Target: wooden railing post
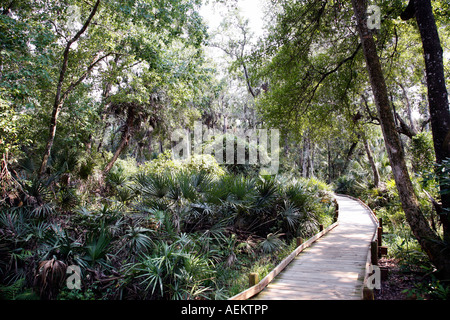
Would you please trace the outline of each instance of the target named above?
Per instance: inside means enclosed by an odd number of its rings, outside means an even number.
[[[372,265],[378,265],[378,245],[377,241],[372,241],[371,244],[371,261]]]
[[[382,241],[383,227],[382,218],[379,218],[379,226],[377,230],[378,251],[378,258],[381,258],[382,256],[387,254],[388,249],[387,247],[382,245]]]
[[[376,240],[371,242],[370,251],[370,256],[371,264],[374,266],[378,264],[378,243]],[[374,293],[373,289],[368,286],[367,283],[364,283],[363,292],[362,291],[363,299],[364,300],[374,300]],[[366,277],[368,276],[367,274]]]
[[[374,300],[374,292],[371,288],[370,290],[366,285],[363,289],[363,300]]]
[[[255,285],[259,282],[259,275],[256,273],[250,273],[249,276],[249,286],[251,287]]]
[[[296,239],[296,243],[297,247],[298,247],[303,244],[303,238],[301,237],[297,237]]]
[[[377,234],[378,246],[382,246],[382,237],[383,229],[382,227],[378,227],[377,232]]]

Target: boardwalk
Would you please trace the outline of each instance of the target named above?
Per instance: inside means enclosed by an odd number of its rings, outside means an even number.
[[[371,241],[377,226],[368,210],[363,207],[359,202],[345,197],[338,196],[339,210],[339,225],[322,238],[298,255],[284,271],[279,274],[266,288],[252,299],[277,300],[342,300],[361,299],[361,293],[367,257]]]

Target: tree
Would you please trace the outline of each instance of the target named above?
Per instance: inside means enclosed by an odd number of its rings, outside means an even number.
[[[389,157],[396,185],[405,215],[411,229],[421,246],[428,255],[430,259],[437,269],[441,271],[445,277],[450,277],[450,261],[446,245],[442,240],[430,227],[422,213],[412,185],[406,165],[404,153],[396,127],[383,72],[380,61],[378,56],[376,44],[372,35],[367,26],[367,15],[366,17],[367,4],[365,0],[352,0],[352,4],[356,18],[358,31],[362,45],[368,73],[378,114],[386,145],[387,152]]]
[[[306,2],[287,1],[281,3],[277,16],[277,22],[259,50],[254,52],[255,62],[259,64],[258,78],[268,83],[268,91],[257,100],[258,109],[267,122],[285,132],[300,136],[306,131],[314,139],[319,139],[337,123],[329,114],[337,112],[351,119],[351,97],[359,86],[355,79],[359,77],[357,60],[360,49],[357,38],[348,27],[348,23],[351,19],[351,12],[339,2],[313,1]]]
[[[435,154],[437,163],[442,165],[442,161],[450,157],[450,115],[447,90],[444,72],[443,57],[443,52],[430,0],[410,0],[409,4],[401,16],[403,20],[407,20],[415,16],[422,40],[427,82],[429,108]],[[441,190],[442,210],[438,212],[444,231],[444,239],[447,244],[450,244],[450,194],[444,191],[444,186],[441,182]]]
[[[259,92],[254,88],[253,88],[245,59],[248,49],[252,44],[252,39],[254,36],[249,28],[249,20],[245,19],[241,16],[240,12],[237,8],[232,11],[228,12],[218,29],[214,33],[213,37],[216,40],[210,44],[213,46],[219,48],[226,53],[226,54],[232,61],[229,69],[230,73],[237,70],[238,68],[242,68],[243,74],[248,91],[255,99]]]
[[[363,140],[364,148],[365,148],[369,163],[370,163],[372,169],[373,175],[373,181],[375,188],[379,188],[380,186],[380,175],[372,154],[370,146],[367,138],[364,135]]]
[[[151,64],[144,60],[139,65],[138,69],[124,67],[128,65],[134,65],[137,53],[130,58],[118,62],[123,80],[118,82],[115,93],[108,98],[109,107],[107,112],[116,118],[123,118],[121,129],[121,138],[113,156],[103,170],[104,175],[109,172],[117,159],[139,131],[146,131],[142,136],[148,137],[154,134],[167,138],[170,132],[181,127],[186,128],[193,127],[194,121],[202,115],[196,109],[196,105],[210,79],[211,69],[205,64],[202,48],[197,44],[172,39],[173,43],[169,43],[156,51]],[[147,39],[149,43],[153,43],[152,39]]]
[[[222,55],[214,53],[216,60],[218,56],[223,61],[222,64],[227,69],[221,70],[223,74],[222,80],[225,85],[222,91],[222,98],[220,102],[223,110],[222,114],[223,118],[223,132],[225,133],[228,127],[234,125],[233,121],[241,127],[253,127],[257,125],[254,103],[255,99],[261,91],[261,88],[253,85],[251,77],[253,71],[249,68],[247,59],[252,48],[255,44],[255,37],[249,26],[249,21],[242,16],[239,8],[228,8],[228,6],[223,6],[222,10],[226,11],[222,20],[217,29],[212,31],[210,37],[209,46],[215,49],[219,49]]]
[[[104,66],[103,61],[107,62],[119,56],[125,56],[127,61],[134,59],[134,63],[145,61],[153,71],[158,68],[158,57],[166,44],[172,43],[174,39],[179,39],[181,43],[200,46],[205,36],[206,30],[195,8],[200,2],[196,0],[181,0],[172,2],[162,1],[111,1],[102,3],[98,0],[90,10],[84,23],[81,28],[74,36],[68,37],[70,33],[66,25],[70,17],[63,15],[59,23],[53,21],[53,25],[61,40],[66,43],[61,57],[59,77],[57,81],[52,113],[50,121],[49,134],[39,172],[42,176],[46,169],[55,138],[58,118],[67,98],[83,85],[99,77]],[[55,3],[50,8],[54,11],[61,11]],[[71,4],[83,8],[79,2],[74,0]],[[95,76],[91,76],[94,69],[97,71]],[[131,65],[124,65],[125,69]],[[151,43],[149,39],[156,40]]]
[[[97,64],[112,53],[108,53],[103,55],[97,54],[81,76],[75,81],[71,82],[69,86],[63,92],[63,86],[66,79],[66,74],[69,61],[69,54],[72,46],[85,32],[89,26],[98,9],[100,4],[100,0],[97,0],[92,9],[88,17],[82,27],[71,39],[67,41],[63,55],[60,71],[59,79],[57,85],[55,97],[49,130],[49,137],[45,149],[39,172],[42,176],[45,172],[55,138],[58,118],[65,101],[69,95],[89,74]]]

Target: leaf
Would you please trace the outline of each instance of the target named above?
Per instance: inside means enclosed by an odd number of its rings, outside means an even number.
[[[262,241],[259,245],[261,249],[264,253],[269,254],[273,253],[285,246],[284,242],[279,238],[285,234],[277,233],[269,233],[266,238],[266,239]]]

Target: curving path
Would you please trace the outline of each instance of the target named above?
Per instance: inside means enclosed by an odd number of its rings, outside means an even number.
[[[339,206],[339,225],[302,252],[262,291],[252,299],[277,300],[342,300],[361,299],[366,263],[371,242],[377,228],[377,224],[368,209],[355,200],[341,196],[336,196]]]

